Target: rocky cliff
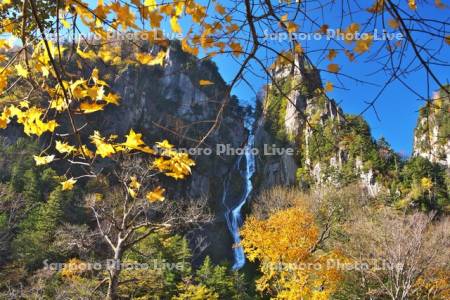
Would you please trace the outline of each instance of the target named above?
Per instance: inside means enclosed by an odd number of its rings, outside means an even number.
[[[143,133],[149,141],[167,139],[178,148],[194,148],[208,132],[213,124],[224,100],[227,104],[217,127],[199,147],[215,150],[217,144],[227,144],[234,148],[242,147],[246,143],[248,132],[244,125],[247,110],[239,105],[238,99],[227,95],[228,87],[219,73],[215,64],[209,60],[199,60],[193,56],[182,51],[180,45],[175,41],[168,47],[164,66],[129,66],[117,73],[108,69],[102,70],[107,74],[114,74],[111,85],[115,92],[122,96],[121,105],[106,111],[105,117],[100,125],[107,132],[125,133],[131,128]],[[191,176],[185,180],[177,182],[170,180],[164,183],[173,200],[177,201],[187,197],[195,199],[203,197],[208,199],[212,211],[216,217],[215,223],[204,229],[202,235],[206,235],[209,246],[207,253],[216,261],[231,257],[231,237],[227,229],[224,217],[225,208],[222,202],[224,191],[223,179],[230,177],[227,195],[238,195],[243,187],[243,181],[235,165],[238,156],[216,155],[213,150],[212,155],[193,155],[196,165]],[[215,84],[203,86],[199,84],[200,80],[208,80]],[[100,126],[96,120],[89,120],[98,126]],[[108,124],[118,124],[109,129]],[[147,51],[161,51],[151,48]]]
[[[432,99],[419,111],[419,117],[414,136],[414,150],[413,155],[426,158],[432,162],[438,163],[450,169],[450,99],[449,94],[442,89],[434,94]]]
[[[370,195],[375,196],[380,192],[381,186],[377,181],[378,171],[374,165],[374,161],[380,159],[380,149],[372,138],[367,124],[361,117],[345,115],[334,100],[328,98],[323,91],[321,78],[319,72],[305,56],[299,55],[294,59],[295,64],[278,63],[272,70],[273,82],[266,87],[259,100],[260,114],[256,131],[256,145],[262,149],[264,144],[295,148],[296,152],[294,156],[281,155],[273,157],[260,156],[257,161],[258,170],[256,179],[258,184],[264,187],[280,184],[292,184],[296,183],[306,187],[331,183],[336,185],[353,180],[359,180]]]
[[[215,149],[216,144],[229,144],[233,147],[241,147],[245,142],[247,133],[244,127],[245,110],[239,104],[235,97],[227,98],[227,86],[221,77],[214,63],[208,60],[201,61],[181,50],[178,44],[174,42],[167,50],[164,67],[155,66],[151,67],[129,67],[114,77],[112,86],[115,91],[122,96],[121,105],[107,112],[105,123],[114,124],[113,120],[121,120],[115,129],[104,129],[121,133],[133,128],[140,130],[151,140],[167,139],[180,148],[189,148],[197,146],[199,141],[206,135],[215,120],[222,103],[225,99],[228,103],[218,126],[205,141],[201,148],[209,147]],[[196,166],[193,171],[193,176],[174,190],[186,192],[183,196],[196,197],[207,197],[213,199],[220,199],[222,178],[228,174],[237,158],[232,156],[200,155],[192,157],[196,160]],[[205,86],[199,85],[199,80],[209,80],[215,84]]]
[[[88,134],[98,129],[103,135],[116,134],[122,136],[128,133],[130,129],[143,133],[144,139],[150,144],[163,139],[167,139],[178,148],[190,148],[196,146],[215,149],[217,144],[230,144],[230,147],[238,148],[245,144],[248,134],[244,124],[246,109],[240,106],[236,97],[228,96],[228,87],[220,75],[216,66],[212,61],[207,59],[201,60],[182,51],[179,42],[175,41],[163,46],[144,44],[139,45],[123,41],[117,41],[110,44],[120,58],[121,64],[106,64],[100,59],[84,62],[83,70],[70,64],[75,64],[75,60],[70,60],[65,70],[70,74],[84,78],[90,78],[93,68],[97,69],[102,79],[106,81],[114,93],[120,95],[120,105],[110,105],[100,112],[77,116],[76,121],[79,128],[84,128],[81,132],[83,138],[88,142]],[[184,183],[183,196],[196,197],[211,197],[217,192],[220,199],[220,187],[215,186],[229,171],[236,160],[233,156],[200,155],[192,157],[197,161],[193,176]],[[134,57],[135,52],[147,52],[155,54],[161,51],[167,51],[163,65],[149,65],[130,63],[129,57]],[[13,140],[20,135],[20,126],[12,124],[6,130],[2,130],[1,134]],[[212,127],[224,100],[227,104],[216,127],[200,146],[199,143]],[[62,132],[66,129],[66,119],[58,120]],[[207,80],[213,84],[201,85],[199,80]]]
[[[187,149],[196,147],[213,125],[223,102],[228,102],[216,128],[199,147],[215,149],[217,144],[228,144],[233,148],[242,147],[246,142],[248,132],[244,125],[244,120],[247,114],[246,109],[240,106],[237,98],[228,96],[228,87],[220,75],[215,64],[209,60],[200,60],[182,51],[178,42],[174,41],[166,47],[152,45],[134,45],[124,42],[119,42],[110,45],[117,48],[122,62],[136,52],[149,52],[155,54],[162,50],[167,52],[162,66],[158,65],[151,66],[128,63],[109,65],[105,64],[99,59],[87,64],[79,76],[89,78],[93,68],[97,68],[101,76],[116,94],[120,95],[120,105],[107,106],[104,111],[76,117],[77,127],[85,129],[81,133],[83,138],[87,143],[89,137],[83,133],[98,130],[105,136],[112,134],[123,135],[127,134],[131,128],[141,133],[148,144],[165,139],[179,148]],[[196,165],[188,179],[181,181],[176,181],[163,178],[170,198],[176,202],[188,197],[194,199],[203,197],[208,199],[212,211],[217,217],[217,222],[206,231],[212,248],[217,248],[210,251],[218,260],[231,255],[231,239],[227,231],[223,217],[225,209],[222,203],[223,187],[223,179],[236,171],[230,184],[237,193],[242,187],[241,178],[234,168],[237,156],[218,156],[214,154],[208,155],[193,155]],[[0,133],[11,142],[21,135],[20,126],[12,124]],[[67,70],[77,75],[79,68],[71,67],[69,63]],[[68,126],[64,120],[59,120],[61,130]],[[199,80],[208,80],[214,84],[201,85]]]

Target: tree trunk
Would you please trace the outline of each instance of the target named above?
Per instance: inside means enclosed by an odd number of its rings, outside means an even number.
[[[109,281],[107,294],[106,299],[111,300],[116,300],[117,298],[117,291],[119,276],[119,271],[115,270],[111,270],[110,272],[110,276]]]
[[[114,252],[114,265],[110,266],[109,275],[109,281],[106,299],[111,300],[116,300],[117,298],[117,291],[121,269],[121,256],[122,252],[121,245],[118,245],[115,251]]]

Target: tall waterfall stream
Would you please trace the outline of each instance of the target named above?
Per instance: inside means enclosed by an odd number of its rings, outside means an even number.
[[[244,154],[237,159],[236,166],[237,170],[241,170],[240,174],[244,182],[244,191],[238,201],[234,201],[231,203],[236,203],[232,208],[227,204],[227,200],[235,200],[233,199],[227,199],[227,194],[228,182],[225,182],[224,190],[223,203],[226,209],[225,216],[228,228],[232,236],[234,245],[233,248],[234,260],[233,269],[237,270],[243,267],[246,261],[244,251],[240,244],[241,240],[240,238],[239,229],[242,224],[242,207],[246,204],[253,189],[253,185],[251,179],[255,172],[255,158],[252,150],[254,146],[254,138],[253,127],[254,119],[251,117],[247,119],[246,126],[249,131],[249,134]],[[241,163],[245,163],[245,168],[241,168]]]

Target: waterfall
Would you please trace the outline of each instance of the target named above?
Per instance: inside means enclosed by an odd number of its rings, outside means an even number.
[[[241,240],[240,238],[239,229],[242,224],[242,217],[241,210],[247,201],[253,189],[253,185],[251,179],[255,171],[255,158],[252,150],[254,146],[254,140],[253,127],[254,119],[249,117],[246,121],[246,126],[249,131],[249,134],[244,154],[238,158],[236,167],[240,170],[240,165],[244,160],[246,165],[245,169],[241,171],[241,176],[245,184],[244,192],[237,202],[234,208],[230,209],[226,203],[227,194],[225,189],[223,201],[226,208],[225,219],[226,219],[228,228],[232,236],[234,244],[233,250],[234,258],[234,263],[232,268],[235,270],[242,268],[245,264],[245,255],[243,249],[240,245]]]

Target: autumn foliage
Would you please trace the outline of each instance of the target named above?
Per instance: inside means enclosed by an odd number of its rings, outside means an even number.
[[[335,269],[329,262],[334,261],[345,261],[344,257],[335,251],[324,252],[316,250],[320,232],[313,215],[301,207],[294,207],[272,214],[267,220],[259,220],[254,217],[249,217],[241,231],[243,238],[242,245],[250,261],[258,261],[262,275],[257,282],[257,287],[259,291],[270,294],[276,299],[299,299],[303,298],[320,299],[328,299],[336,289],[340,279],[340,271]]]

